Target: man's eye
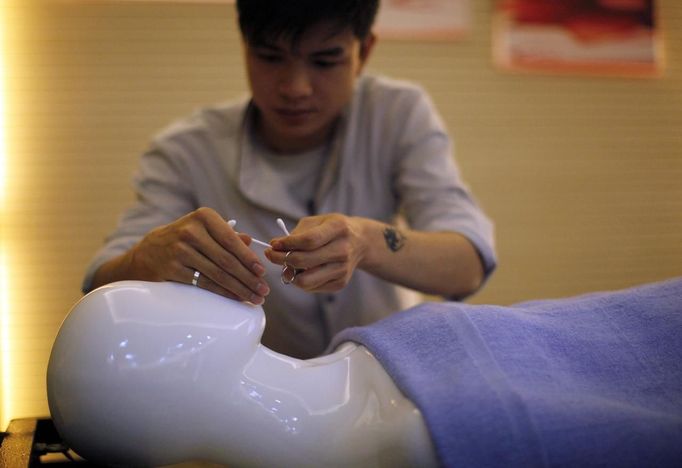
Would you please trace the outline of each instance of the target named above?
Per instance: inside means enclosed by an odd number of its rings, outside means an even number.
[[[330,68],[335,66],[339,62],[324,60],[316,60],[313,62],[316,67],[323,68]]]
[[[261,60],[270,63],[275,63],[281,61],[281,57],[279,55],[271,54],[257,54],[257,57]]]

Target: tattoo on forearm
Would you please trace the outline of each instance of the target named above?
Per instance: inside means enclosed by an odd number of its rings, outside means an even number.
[[[391,251],[395,252],[401,249],[405,245],[406,238],[401,232],[394,228],[389,226],[385,228],[383,232],[386,243],[388,247]]]

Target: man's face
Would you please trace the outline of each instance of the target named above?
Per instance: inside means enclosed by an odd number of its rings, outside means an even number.
[[[328,136],[339,115],[352,97],[355,81],[365,63],[374,42],[373,35],[361,43],[349,29],[337,30],[324,22],[309,29],[295,45],[287,37],[261,45],[252,45],[245,41],[245,53],[248,76],[254,103],[260,111],[258,130],[268,146],[279,152],[290,153],[308,150],[323,143]]]

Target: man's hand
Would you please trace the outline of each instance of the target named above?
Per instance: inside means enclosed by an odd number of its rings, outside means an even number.
[[[208,208],[201,208],[169,224],[154,229],[126,254],[103,265],[97,272],[94,279],[95,286],[122,279],[134,279],[152,281],[172,281],[191,284],[196,270],[200,273],[197,286],[229,298],[262,304],[269,291],[269,287],[263,277],[265,270],[258,257],[249,247],[251,239],[248,235],[235,232],[217,212]]]
[[[266,257],[274,263],[283,265],[287,252],[291,251],[286,260],[288,265],[298,270],[294,284],[304,290],[310,292],[337,292],[347,285],[353,273],[364,258],[366,247],[362,219],[338,214],[327,214],[303,218],[289,236],[276,238],[271,241],[272,248],[265,251]]]

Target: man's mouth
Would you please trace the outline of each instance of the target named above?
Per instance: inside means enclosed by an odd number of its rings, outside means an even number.
[[[285,116],[296,116],[307,115],[312,113],[315,111],[311,108],[280,108],[276,109],[277,114],[278,113]]]

